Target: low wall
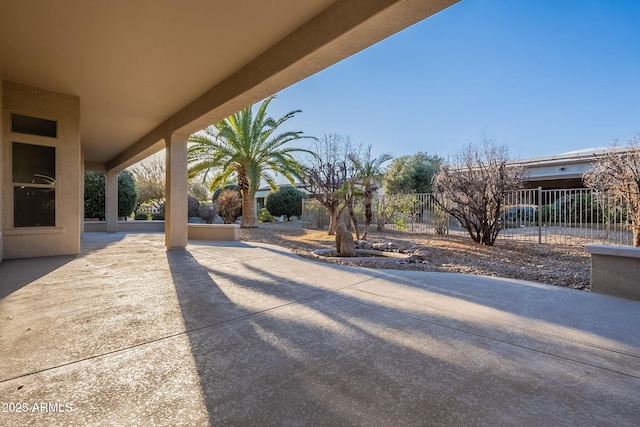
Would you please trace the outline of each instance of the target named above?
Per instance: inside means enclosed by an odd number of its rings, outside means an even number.
[[[238,241],[238,233],[239,225],[235,224],[188,224],[188,239],[193,240],[225,241]]]
[[[226,241],[237,241],[239,225],[235,224],[188,224],[188,239],[193,240]],[[117,228],[118,232],[165,232],[165,221],[137,221],[119,221]],[[84,223],[84,232],[106,232],[106,223],[103,221],[88,221]]]
[[[631,299],[640,300],[640,248],[599,245],[587,245],[584,250],[591,254],[591,291],[598,293],[612,295]]]
[[[118,232],[165,232],[165,221],[139,221],[134,220],[132,221],[118,221],[117,228]],[[84,232],[106,232],[106,223],[103,221],[86,221],[84,224]]]

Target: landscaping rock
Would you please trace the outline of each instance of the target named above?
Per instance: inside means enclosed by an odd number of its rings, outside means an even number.
[[[424,249],[417,249],[411,254],[410,259],[412,259],[418,261],[423,261],[428,257],[429,253]]]
[[[409,270],[450,272],[502,277],[540,282],[578,289],[589,290],[591,261],[590,256],[580,245],[546,244],[539,245],[507,239],[500,240],[495,246],[491,247],[476,244],[467,236],[435,235],[429,236],[427,243],[426,236],[405,234],[391,237],[388,233],[374,231],[369,232],[369,240],[364,243],[366,249],[386,247],[391,240],[397,247],[405,249],[415,247],[426,251],[426,259],[421,262],[400,264],[395,261],[387,262],[364,261],[354,264],[362,267]],[[289,248],[301,256],[307,256],[311,250],[323,245],[327,247],[335,245],[334,236],[328,236],[326,230],[300,230],[300,223],[262,223],[259,228],[239,230],[240,239],[249,242],[260,242],[279,245]],[[341,261],[349,265],[351,261]]]
[[[340,223],[336,228],[336,249],[339,255],[343,257],[351,257],[355,256],[355,245],[353,235],[349,232],[345,228],[344,224]]]
[[[387,242],[377,242],[372,244],[372,248],[373,250],[377,250],[384,251],[387,247]]]

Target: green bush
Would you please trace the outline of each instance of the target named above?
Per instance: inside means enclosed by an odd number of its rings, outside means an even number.
[[[272,222],[276,219],[275,218],[274,216],[270,214],[267,208],[262,208],[258,213],[258,220],[261,222]]]
[[[132,173],[127,170],[123,170],[118,175],[118,217],[129,217],[133,212],[137,203],[137,188]]]
[[[265,201],[266,208],[271,215],[278,217],[284,215],[287,219],[292,216],[302,216],[302,200],[308,197],[305,193],[292,186],[284,186],[273,192],[268,195]]]
[[[137,220],[148,220],[150,219],[150,215],[146,213],[139,213],[135,215],[134,219]]]
[[[104,173],[93,171],[86,171],[84,178],[84,216],[87,218],[95,218],[104,219],[105,215],[105,192],[106,178]],[[118,175],[118,217],[129,217],[135,208],[137,200],[137,190],[133,176],[129,171],[123,170]]]
[[[382,230],[384,228],[384,224],[389,222],[394,224],[395,230],[401,231],[405,231],[407,227],[406,226],[412,217],[412,212],[414,212],[417,201],[417,197],[410,195],[389,195],[386,199],[384,204],[378,204],[377,208],[378,222],[379,220],[378,230]]]
[[[152,214],[151,215],[151,219],[154,220],[165,220],[165,216],[164,212],[157,212]]]
[[[87,218],[97,218],[101,220],[105,220],[105,176],[102,172],[86,171],[84,178],[84,216]]]

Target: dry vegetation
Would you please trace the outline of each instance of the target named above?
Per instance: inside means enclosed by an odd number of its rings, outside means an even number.
[[[427,250],[427,257],[424,263],[401,263],[397,261],[380,263],[372,262],[358,262],[358,266],[379,268],[463,273],[534,281],[585,290],[589,290],[590,259],[581,246],[535,244],[498,239],[495,246],[483,246],[475,243],[469,238],[453,236],[415,235],[404,233],[378,232],[374,230],[369,233],[369,240],[376,242],[391,242],[396,248],[418,248]],[[299,222],[289,223],[261,223],[258,228],[248,229],[240,229],[240,240],[273,244],[288,248],[299,256],[312,257],[310,252],[314,249],[331,247],[335,244],[332,236],[327,235],[326,231],[302,230]],[[346,264],[351,263],[340,260],[335,262]]]

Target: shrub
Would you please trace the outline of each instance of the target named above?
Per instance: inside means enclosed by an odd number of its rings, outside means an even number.
[[[84,216],[87,218],[97,218],[104,221],[105,215],[105,176],[102,172],[86,171],[84,178]]]
[[[262,208],[258,213],[258,218],[260,222],[272,222],[276,219],[275,218],[274,216],[270,214],[267,208]]]
[[[266,208],[271,215],[278,216],[284,215],[287,219],[292,216],[302,216],[302,200],[308,197],[305,193],[292,186],[283,186],[274,192],[268,195],[265,201]]]
[[[412,217],[417,201],[417,197],[412,195],[390,195],[385,198],[383,203],[379,203],[376,208],[378,217],[378,231],[381,231],[386,223],[393,223],[395,230],[402,231],[406,230],[406,225]]]
[[[133,212],[137,203],[137,188],[132,173],[127,170],[122,170],[118,175],[118,217],[129,217]]]
[[[219,188],[213,193],[212,200],[213,205],[215,206],[219,196],[225,190],[231,190],[235,191],[238,195],[241,202],[242,200],[242,195],[240,189],[237,185],[232,184],[228,184],[223,188]],[[233,220],[231,222],[235,221],[239,217],[242,215],[242,202],[236,210]]]
[[[150,215],[146,213],[139,213],[135,215],[134,219],[137,220],[148,220],[150,219]]]
[[[98,218],[102,220],[105,218],[105,192],[106,178],[104,173],[93,171],[86,171],[84,178],[84,216],[87,218]],[[137,198],[137,189],[132,175],[128,170],[123,170],[118,175],[118,217],[126,217],[130,216],[136,206]]]
[[[442,208],[436,205],[434,208],[434,212],[433,216],[435,232],[439,235],[443,235],[447,233],[448,229],[448,224],[449,220],[448,215]]]
[[[188,195],[188,216],[189,218],[198,216],[198,211],[200,204],[200,203],[194,196]]]
[[[506,145],[499,145],[492,141],[484,139],[480,145],[468,145],[447,163],[441,166],[433,181],[433,189],[436,194],[435,202],[451,216],[460,222],[474,242],[490,246],[494,244],[501,228],[500,218],[507,193],[520,187],[526,173],[523,166],[509,163],[508,149]]]
[[[215,207],[212,205],[203,205],[201,204],[198,210],[198,215],[205,223],[210,224],[212,223],[217,213]]]
[[[230,224],[237,218],[236,214],[241,206],[242,202],[241,197],[236,191],[229,189],[225,189],[219,193],[219,194],[214,205],[223,219],[225,224]]]
[[[154,220],[165,220],[165,216],[164,212],[157,212],[152,214],[151,215],[151,219]]]

